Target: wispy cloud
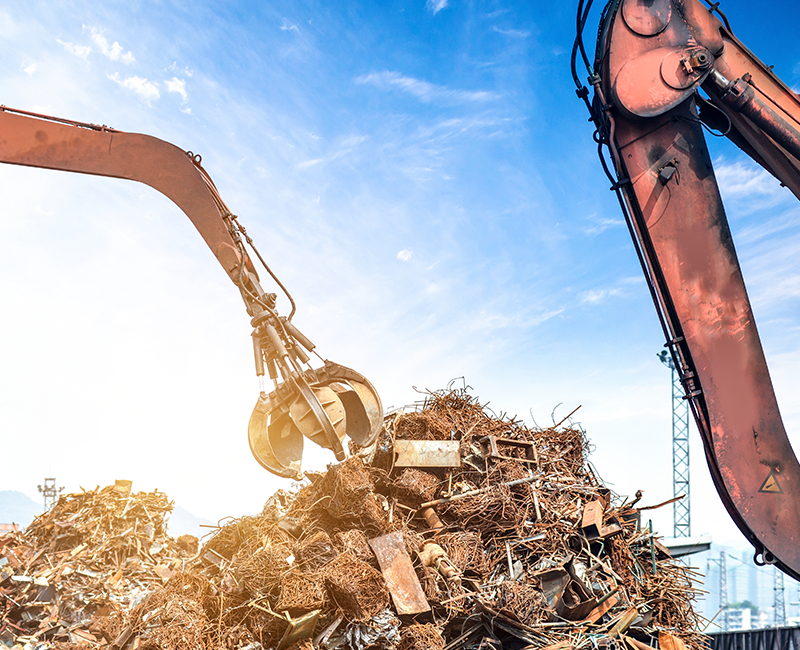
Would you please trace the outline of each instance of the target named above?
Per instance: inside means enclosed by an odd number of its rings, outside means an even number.
[[[57,42],[63,46],[68,52],[85,60],[87,60],[89,55],[91,51],[91,47],[89,46],[78,45],[71,42],[64,41],[57,37]]]
[[[767,171],[751,161],[727,162],[722,156],[714,160],[715,172],[728,217],[735,230],[744,226],[747,237],[761,238],[760,229],[766,234],[773,227],[783,228],[775,219],[777,215],[769,211],[785,204],[795,206],[794,195]],[[747,218],[753,215],[759,215],[758,223],[751,223]]]
[[[90,33],[90,38],[101,54],[113,61],[119,61],[127,65],[129,65],[135,62],[135,58],[131,51],[123,52],[123,47],[116,41],[110,44],[103,34],[102,31],[95,27],[88,27],[84,26],[84,29],[88,29]]]
[[[280,28],[283,31],[290,31],[294,30],[299,32],[299,28],[296,24],[292,23],[285,18],[283,18]]]
[[[22,66],[23,73],[24,72],[30,76],[31,76],[36,72],[37,68],[37,64],[34,62],[26,65],[24,62]]]
[[[90,39],[94,46],[90,45],[81,45],[58,38],[56,39],[58,43],[65,47],[68,52],[85,60],[88,60],[88,55],[94,51],[98,52],[112,61],[118,61],[123,63],[129,65],[135,62],[135,58],[131,51],[124,52],[124,48],[116,41],[110,44],[103,34],[101,30],[95,27],[83,25],[83,30],[90,32]]]
[[[624,220],[617,218],[612,218],[598,217],[595,215],[591,215],[586,219],[591,223],[583,228],[584,234],[591,236],[597,235],[611,228],[624,225]]]
[[[493,30],[501,35],[524,39],[530,36],[530,31],[524,30],[506,29],[502,29],[494,25]]]
[[[367,139],[366,136],[354,135],[342,139],[336,144],[337,148],[333,153],[327,156],[312,159],[301,162],[296,166],[300,169],[305,169],[335,160],[343,157],[349,154]]]
[[[448,6],[448,0],[427,0],[426,5],[427,9],[435,15],[440,11]]]
[[[186,86],[186,81],[173,76],[171,79],[164,81],[167,91],[173,93],[179,94],[184,102],[186,102],[188,97]]]
[[[496,127],[503,124],[498,120],[488,116],[481,117],[451,118],[438,121],[432,124],[420,127],[417,131],[418,137],[429,142],[434,141],[450,140],[455,137],[472,130],[489,127]]]
[[[396,256],[400,261],[406,262],[410,260],[413,254],[413,251],[405,249],[398,252]]]
[[[498,95],[490,91],[469,91],[453,89],[403,75],[394,71],[382,71],[359,76],[354,79],[355,84],[369,84],[383,90],[399,90],[415,97],[424,103],[441,102],[450,102],[461,103],[490,101],[498,98]]]
[[[622,289],[618,288],[607,288],[609,289],[588,290],[578,294],[578,299],[581,303],[598,304],[608,299],[608,298],[622,294]]]
[[[184,67],[183,70],[179,70],[178,64],[174,61],[171,65],[166,68],[166,72],[178,73],[182,74],[187,77],[192,77],[194,71],[187,67]]]
[[[117,72],[112,75],[108,78],[125,88],[132,91],[147,101],[156,100],[161,96],[157,84],[141,77],[133,76],[122,79]]]
[[[472,317],[469,323],[469,329],[473,330],[490,331],[513,328],[524,328],[535,327],[556,316],[564,312],[564,308],[559,308],[532,315],[509,312],[505,313],[482,310]]]
[[[786,188],[781,186],[778,180],[764,169],[754,163],[740,161],[729,163],[720,157],[714,161],[715,172],[722,196],[728,203],[727,207],[733,212],[749,212],[775,206],[780,203],[792,199],[792,193]],[[737,204],[732,204],[731,199],[735,199]]]
[[[732,197],[750,197],[755,194],[766,195],[772,195],[782,191],[778,182],[771,174],[764,169],[755,165],[742,162],[727,163],[722,159],[718,159],[715,163],[715,172],[721,191],[725,194]]]

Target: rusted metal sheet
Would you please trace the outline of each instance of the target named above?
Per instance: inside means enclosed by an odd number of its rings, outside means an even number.
[[[430,606],[424,594],[405,547],[402,533],[398,531],[380,537],[369,540],[369,544],[375,554],[398,614],[415,614],[430,611]]]
[[[568,572],[562,567],[557,567],[543,572],[538,575],[541,590],[549,607],[555,611],[563,593],[570,579]]]
[[[485,437],[480,440],[481,451],[483,458],[490,458],[508,460],[514,460],[520,462],[538,463],[538,459],[535,444],[531,441],[527,441],[504,438],[500,438],[491,435]],[[508,450],[517,449],[521,451],[524,457],[505,455],[503,454],[504,448]]]
[[[130,496],[132,489],[132,480],[127,480],[117,479],[113,489],[118,493],[123,496]]]
[[[278,646],[278,650],[283,650],[288,647],[301,640],[311,637],[320,614],[320,610],[315,610],[300,617],[288,620],[289,625]]]
[[[619,603],[619,598],[612,594],[605,600],[599,603],[586,617],[585,621],[593,623],[596,623],[602,616]]]
[[[665,631],[659,631],[659,647],[663,650],[686,650],[686,645],[684,641],[678,637]]]
[[[588,540],[592,540],[601,539],[618,534],[622,532],[621,526],[616,518],[612,518],[606,526],[603,525],[604,513],[604,506],[603,502],[598,500],[585,503],[581,526],[583,533]]]
[[[394,447],[396,456],[395,467],[459,467],[461,463],[459,449],[461,444],[456,440],[451,441],[423,440],[395,440]]]
[[[603,513],[603,504],[599,501],[589,501],[584,507],[581,527],[587,539],[595,539],[600,537],[602,527]]]
[[[562,618],[575,621],[585,619],[597,606],[597,598],[593,596],[591,590],[578,578],[573,569],[572,559],[562,566],[547,570],[538,574],[541,588],[548,606]]]

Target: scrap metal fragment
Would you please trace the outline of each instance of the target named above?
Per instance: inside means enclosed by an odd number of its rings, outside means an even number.
[[[386,609],[378,613],[366,622],[356,621],[349,623],[345,631],[344,638],[348,647],[354,650],[370,650],[383,647],[387,648],[394,647],[399,637],[400,621],[390,610]]]
[[[575,571],[572,557],[564,565],[538,573],[542,591],[549,607],[561,618],[573,621],[583,620],[598,606],[597,599],[592,592],[577,575]]]
[[[318,609],[296,618],[289,618],[287,614],[288,626],[278,645],[277,650],[283,650],[297,642],[312,636],[320,613]]]
[[[396,456],[394,467],[460,467],[461,463],[460,452],[460,442],[456,440],[395,440],[394,449]]]
[[[444,524],[434,509],[435,508],[429,506],[425,508],[420,509],[419,513],[423,518],[428,526],[432,530],[436,530],[444,528]]]
[[[519,440],[507,438],[502,438],[492,435],[488,435],[480,440],[481,455],[485,458],[490,458],[500,460],[512,460],[517,462],[538,464],[539,460],[534,441]],[[500,446],[509,447],[520,450],[525,457],[503,455]]]
[[[123,496],[130,496],[132,489],[132,480],[123,480],[117,479],[113,488],[115,492]]]
[[[622,532],[622,528],[618,521],[614,518],[610,519],[608,525],[603,526],[604,514],[604,502],[600,500],[596,500],[585,503],[581,526],[583,532],[586,538],[591,541],[599,539],[604,539]]]
[[[581,527],[587,539],[596,539],[601,536],[601,532],[603,520],[603,505],[601,501],[589,501],[584,507]]]
[[[660,631],[658,636],[659,642],[659,647],[663,650],[686,650],[686,645],[684,641],[678,637],[665,631]]]
[[[415,614],[430,611],[430,606],[425,596],[405,546],[402,532],[399,531],[369,540],[370,546],[375,554],[398,614]]]
[[[435,568],[447,581],[456,584],[461,584],[461,578],[458,571],[442,547],[432,541],[426,541],[419,552],[419,556],[424,566]]]
[[[618,636],[625,632],[636,619],[640,615],[636,607],[629,607],[617,621],[610,631],[609,636],[614,637]],[[684,650],[686,649],[673,648],[670,650]]]

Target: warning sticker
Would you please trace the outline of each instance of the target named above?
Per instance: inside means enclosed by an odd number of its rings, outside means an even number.
[[[770,493],[783,493],[783,489],[782,489],[778,480],[777,474],[773,468],[769,474],[759,490],[759,492]]]

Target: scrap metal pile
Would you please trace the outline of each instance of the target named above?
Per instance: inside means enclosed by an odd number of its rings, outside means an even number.
[[[581,429],[568,426],[532,430],[515,421],[492,416],[466,390],[433,392],[418,411],[389,415],[384,435],[368,456],[356,455],[322,473],[308,473],[308,482],[271,496],[260,515],[233,520],[219,527],[196,555],[168,538],[161,526],[168,503],[161,493],[122,496],[112,488],[63,498],[24,533],[0,538],[0,644],[34,649],[76,650],[79,646],[123,650],[287,649],[338,648],[356,650],[575,648],[679,649],[702,647],[701,620],[692,607],[694,573],[674,559],[641,522],[635,503],[621,503],[598,479],[587,462],[587,441]]]
[[[116,485],[61,497],[49,511],[35,519],[24,533],[14,532],[0,537],[0,646],[32,648],[41,645],[99,645],[137,603],[183,570],[188,559],[197,555],[198,539],[187,535],[174,539],[168,536],[165,520],[173,505],[162,492],[132,494],[130,481],[117,481]]]

